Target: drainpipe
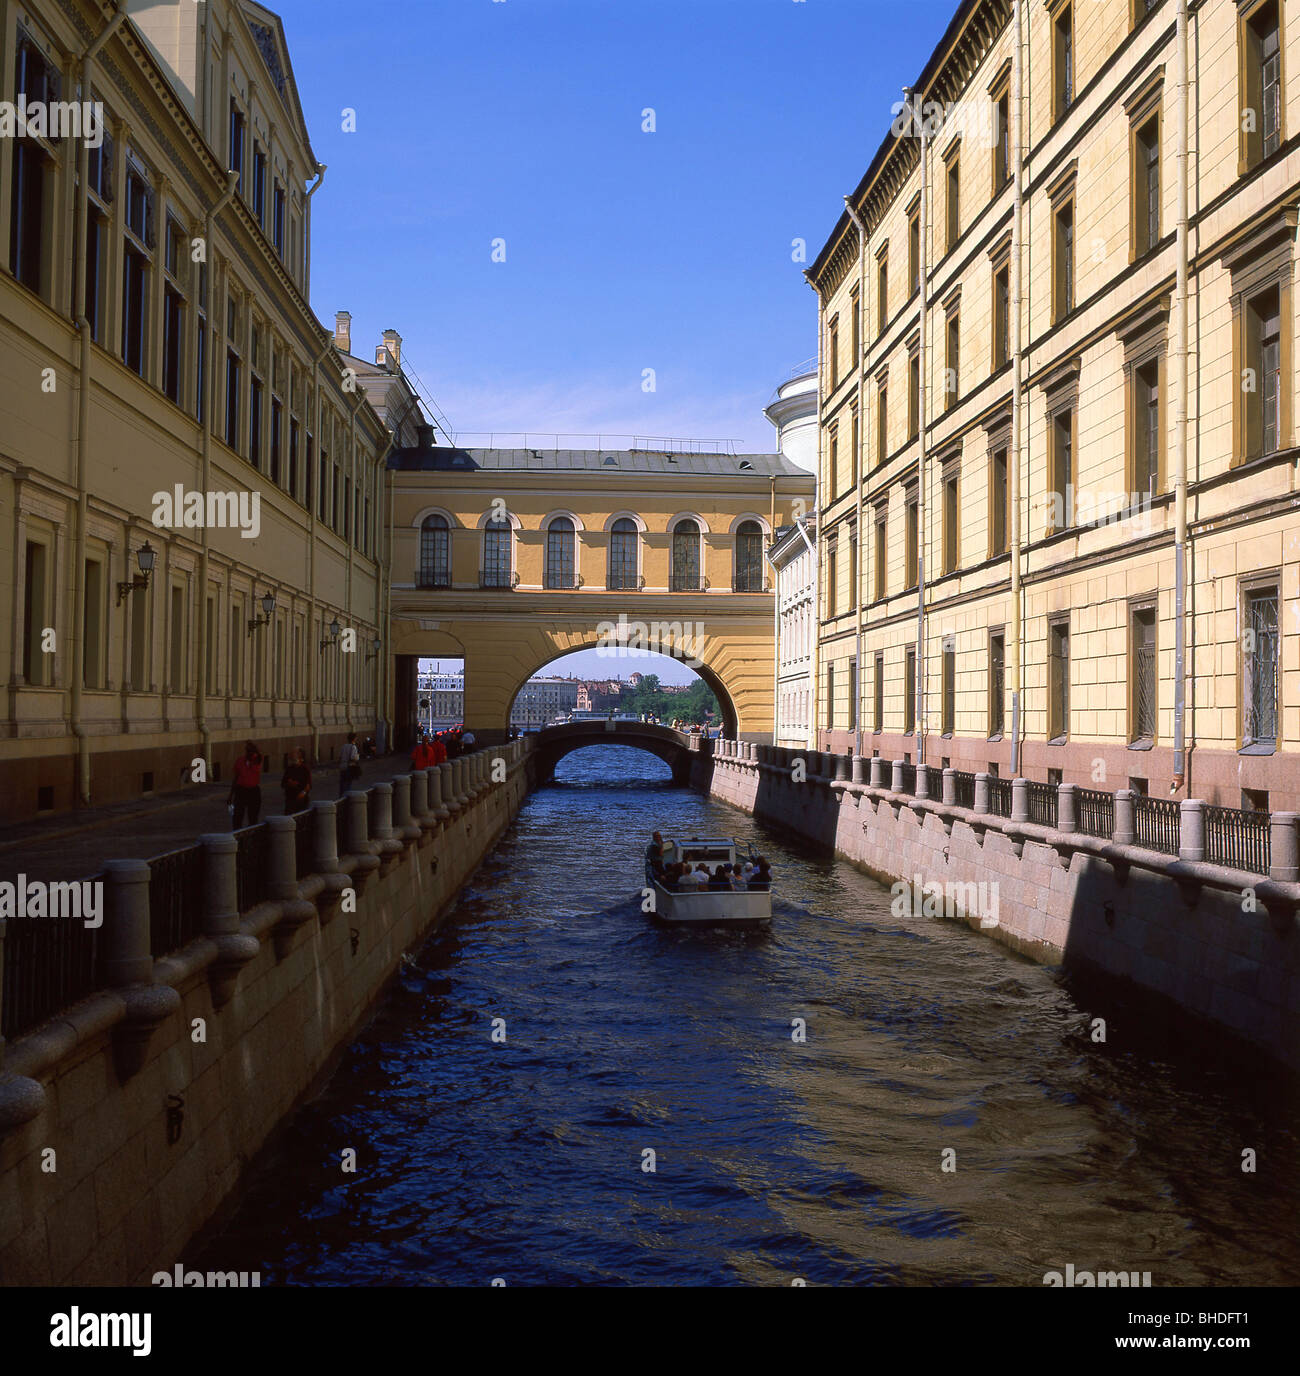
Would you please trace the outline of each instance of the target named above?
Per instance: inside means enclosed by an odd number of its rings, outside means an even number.
[[[316,168],[317,176],[315,181],[306,192],[303,239],[304,251],[304,279],[303,294],[310,308],[310,280],[311,258],[310,254],[312,198],[322,185],[327,168],[325,164],[318,163]]]
[[[863,521],[861,457],[864,420],[863,405],[863,382],[866,342],[866,286],[865,275],[866,229],[848,195],[844,199],[846,210],[857,230],[859,241],[859,278],[857,331],[859,343],[858,355],[855,361],[857,402],[857,446],[852,462],[852,470],[855,474],[855,535],[857,554],[853,561],[855,624],[855,647],[856,681],[851,685],[855,698],[853,705],[853,756],[862,756],[861,687],[863,676],[863,631],[861,585],[861,560],[865,545]]]
[[[915,104],[920,143],[919,159],[920,177],[918,291],[918,364],[919,378],[918,401],[917,516],[917,631],[916,647],[915,722],[918,765],[925,763],[926,734],[925,599],[926,577],[925,561],[926,505],[926,403],[928,392],[927,363],[928,224],[927,167],[928,141],[926,125],[921,109],[923,92],[905,88],[904,95]]]
[[[1178,792],[1186,785],[1185,705],[1185,612],[1188,527],[1187,516],[1187,403],[1189,380],[1188,352],[1189,192],[1188,165],[1189,122],[1188,0],[1178,0],[1176,15],[1176,59],[1175,84],[1176,135],[1175,152],[1176,236],[1176,326],[1174,344],[1176,382],[1174,393],[1175,568],[1174,739],[1174,774],[1170,793]]]
[[[205,215],[204,249],[206,270],[204,274],[204,328],[210,333],[205,342],[204,412],[201,427],[201,489],[205,494],[210,488],[211,455],[211,438],[216,380],[215,335],[212,300],[215,263],[212,247],[216,218],[235,195],[238,183],[238,173],[228,170],[224,193]],[[200,732],[202,758],[210,769],[212,761],[211,732],[207,716],[208,640],[207,603],[209,568],[209,533],[206,523],[201,526],[198,588],[199,628],[197,645],[196,723]]]
[[[818,296],[819,317],[818,324],[818,459],[814,475],[815,483],[813,520],[814,528],[812,541],[804,532],[804,538],[812,553],[813,620],[808,736],[807,749],[816,750],[818,743],[820,647],[820,483],[822,463],[822,433],[820,403],[820,388],[822,376],[821,340],[822,333],[821,318],[823,304],[820,292],[812,281],[809,270],[805,269],[804,276]],[[804,527],[801,521],[799,525],[802,533]]]
[[[70,693],[70,729],[77,742],[77,789],[80,802],[88,805],[91,799],[91,766],[90,743],[82,722],[82,701],[85,672],[84,616],[82,612],[85,596],[85,554],[88,520],[88,493],[86,485],[86,454],[88,442],[91,347],[92,341],[86,306],[87,285],[85,243],[88,230],[88,185],[89,147],[83,136],[78,149],[79,192],[76,209],[77,239],[72,320],[79,335],[78,427],[73,447],[73,463],[77,492],[73,554],[73,614],[71,620],[72,659]],[[84,103],[92,100],[93,60],[126,18],[125,0],[118,0],[118,5],[101,32],[81,58],[81,92]]]
[[[1022,680],[1022,594],[1021,580],[1022,546],[1020,481],[1022,390],[1022,281],[1021,277],[1023,188],[1022,163],[1022,74],[1023,48],[1021,0],[1014,0],[1013,21],[1014,42],[1011,81],[1010,159],[1013,182],[1013,211],[1010,256],[1010,315],[1012,367],[1012,403],[1009,469],[1009,502],[1011,518],[1010,578],[1012,607],[1010,644],[1012,693],[1011,736],[1011,776],[1020,776]]]

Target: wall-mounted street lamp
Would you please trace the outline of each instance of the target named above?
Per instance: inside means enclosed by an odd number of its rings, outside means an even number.
[[[371,659],[378,657],[382,647],[382,639],[376,635],[372,643],[372,647],[367,653],[365,657],[367,662]]]
[[[274,596],[269,590],[261,600],[264,616],[251,618],[247,624],[248,632],[250,636],[260,627],[269,625],[276,605]]]
[[[336,617],[331,623],[328,629],[328,634],[326,638],[320,642],[320,647],[322,651],[326,648],[336,645],[339,640],[341,629],[338,621]]]
[[[117,582],[117,606],[121,604],[132,592],[145,590],[149,587],[150,578],[155,566],[156,553],[147,540],[137,552],[136,556],[139,572],[129,581]]]

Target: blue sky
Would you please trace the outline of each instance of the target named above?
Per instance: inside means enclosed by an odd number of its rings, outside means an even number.
[[[328,325],[339,308],[352,311],[354,352],[368,357],[387,326],[404,335],[404,354],[466,443],[487,443],[465,432],[520,430],[735,439],[746,449],[770,450],[774,433],[760,412],[778,382],[816,351],[816,298],[803,278],[888,126],[901,86],[916,76],[952,16],[956,1],[802,0],[403,0],[361,9],[337,0],[280,0],[282,15],[314,149],[329,171],[314,204],[313,308]],[[806,240],[807,264],[791,261],[795,238]],[[342,132],[343,108],[356,110],[356,133]],[[491,262],[492,240],[505,240],[505,263]],[[653,108],[656,132],[641,131],[645,108]],[[655,391],[643,391],[644,369],[655,369]]]

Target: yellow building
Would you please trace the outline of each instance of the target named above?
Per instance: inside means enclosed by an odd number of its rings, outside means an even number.
[[[309,142],[279,19],[248,0],[133,2],[121,12],[100,0],[0,0],[0,101],[28,110],[26,133],[0,139],[0,574],[12,632],[0,644],[0,671],[8,685],[0,760],[0,819],[138,796],[190,780],[197,759],[219,769],[251,735],[271,754],[298,744],[327,759],[349,728],[375,729],[385,427],[348,376],[309,304],[311,198],[323,175]],[[58,102],[78,105],[80,129],[30,114]]]
[[[622,646],[672,654],[696,670],[717,693],[728,732],[757,741],[771,740],[774,672],[773,593],[765,552],[773,531],[812,504],[814,477],[779,454],[734,455],[636,450],[502,450],[429,447],[397,450],[392,457],[392,642],[397,659],[395,720],[399,743],[410,725],[418,657],[465,658],[465,726],[487,742],[504,736],[515,696],[527,679],[558,655],[581,649],[609,650],[611,677],[627,664],[613,654]]]
[[[970,0],[960,6],[808,275],[819,295],[821,332],[820,739],[830,748],[1110,789],[1126,787],[1237,806],[1300,807],[1295,748],[1300,732],[1300,518],[1296,510],[1292,288],[1300,181],[1300,98],[1284,76],[1300,68],[1300,4],[1295,0],[1074,0]]]

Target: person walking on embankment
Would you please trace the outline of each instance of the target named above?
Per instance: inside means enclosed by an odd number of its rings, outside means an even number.
[[[284,814],[293,814],[303,811],[309,806],[312,783],[311,772],[303,748],[297,748],[290,762],[286,767],[282,776],[281,785],[284,795]]]
[[[350,732],[341,750],[339,760],[339,798],[344,797],[351,785],[361,775],[360,756],[356,741],[356,732]]]
[[[246,741],[244,754],[235,762],[230,793],[228,800],[232,818],[232,830],[238,830],[243,826],[246,815],[249,825],[255,825],[259,819],[262,799],[260,785],[264,758],[253,741]]]

